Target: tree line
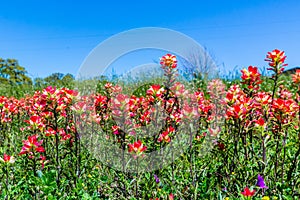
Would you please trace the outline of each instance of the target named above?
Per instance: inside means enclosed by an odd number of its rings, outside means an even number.
[[[18,60],[14,59],[4,59],[0,58],[0,96],[8,96],[21,97],[27,94],[33,93],[34,91],[42,89],[50,85],[58,87],[64,87],[73,88],[75,79],[73,75],[69,73],[65,74],[57,72],[50,75],[44,78],[37,77],[33,79],[29,76],[27,71],[24,67],[19,64]]]

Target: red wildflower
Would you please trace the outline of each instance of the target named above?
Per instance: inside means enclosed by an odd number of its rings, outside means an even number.
[[[278,98],[273,100],[273,104],[272,108],[275,109],[275,112],[280,112],[284,114],[288,114],[292,115],[296,112],[298,108],[297,104],[294,100],[290,99],[286,100]]]
[[[219,150],[224,151],[226,150],[225,145],[225,144],[221,142],[217,142],[217,144],[219,148]]]
[[[45,130],[45,136],[48,136],[46,137],[56,135],[56,132],[53,128],[49,127],[49,128]]]
[[[113,87],[112,83],[107,82],[105,85],[105,88],[108,89],[112,88]]]
[[[97,111],[101,111],[106,109],[107,107],[107,97],[105,96],[99,95],[95,97],[95,101],[94,103],[96,110]]]
[[[61,136],[61,140],[64,141],[65,141],[71,138],[71,134],[66,132],[64,128],[60,128],[59,131],[59,135]]]
[[[292,99],[293,97],[293,93],[291,92],[286,88],[282,85],[280,85],[279,88],[278,96],[283,99],[286,100]]]
[[[37,152],[43,152],[46,150],[41,146],[43,141],[44,140],[40,140],[38,143],[37,138],[38,136],[36,135],[32,135],[34,136],[28,136],[28,139],[27,140],[23,140],[24,147],[23,145],[21,152],[20,151],[19,155],[30,153],[34,150]]]
[[[236,101],[234,105],[228,107],[225,118],[226,117],[228,119],[232,117],[232,118],[239,119],[245,119],[247,115],[251,109],[250,103],[251,105],[251,99],[249,98],[243,98],[245,99],[240,99],[240,101]]]
[[[169,54],[167,54],[160,59],[160,64],[161,64],[163,68],[168,67],[172,68],[176,68],[177,66],[177,60],[175,55]]]
[[[204,93],[199,91],[195,91],[197,92],[194,92],[194,97],[196,98],[198,106],[198,113],[202,116],[207,116],[210,110],[211,111],[213,107],[213,105],[210,101],[205,99]]]
[[[241,191],[241,194],[246,197],[250,197],[254,196],[254,195],[256,191],[254,190],[250,191],[250,190],[247,186],[242,193]]]
[[[209,80],[207,87],[207,91],[210,96],[210,99],[212,99],[216,101],[217,99],[217,101],[221,99],[225,95],[226,91],[226,85],[221,81],[223,80],[218,79],[214,79],[210,81]]]
[[[261,74],[258,72],[258,68],[257,67],[249,66],[247,71],[247,69],[245,69],[241,70],[242,74],[241,78],[243,79],[243,84],[247,84],[249,89],[253,89],[251,88],[257,89],[258,84],[260,84],[262,82],[260,78]]]
[[[265,124],[265,120],[261,117],[259,119],[255,121],[257,125],[262,126],[266,125]]]
[[[168,143],[171,141],[170,136],[169,138],[169,134],[174,132],[176,130],[171,126],[169,127],[168,127],[166,131],[165,131],[161,134],[160,135],[158,139],[158,142],[164,141]]]
[[[171,120],[177,124],[179,124],[181,121],[183,116],[180,110],[175,110],[175,112],[173,112],[170,114],[170,118],[167,118],[167,120]]]
[[[159,97],[161,97],[164,91],[164,88],[159,85],[155,85],[155,84],[151,86],[150,89],[147,90],[146,94],[150,96]]]
[[[183,84],[179,82],[175,82],[177,83],[173,83],[175,84],[170,88],[176,97],[186,97],[184,96],[188,95],[188,93],[189,91],[185,89],[184,84]]]
[[[42,169],[44,169],[45,164],[49,162],[49,160],[46,160],[46,157],[41,155],[40,158],[40,162],[42,166]]]
[[[31,116],[29,120],[25,120],[25,122],[26,122],[31,125],[28,127],[34,130],[37,129],[38,129],[42,130],[45,126],[45,124],[43,122],[41,117],[37,115],[32,115],[34,116]]]
[[[230,105],[234,104],[238,99],[238,101],[242,101],[244,100],[240,100],[246,97],[245,93],[242,90],[239,86],[240,85],[232,85],[228,90],[227,94],[226,92],[225,102]]]
[[[128,144],[129,148],[128,152],[129,151],[130,152],[134,151],[133,152],[138,155],[140,154],[147,149],[147,147],[143,145],[141,141],[139,140],[137,141],[132,144]]]
[[[296,84],[300,84],[300,69],[297,69],[295,74],[292,75],[292,81]]]
[[[271,52],[268,52],[265,61],[269,61],[269,66],[273,67],[272,68],[268,68],[268,70],[272,70],[273,71],[277,74],[279,74],[283,72],[284,68],[284,66],[287,66],[287,64],[284,64],[284,62],[286,58],[284,51],[281,51],[277,49],[276,49]]]
[[[144,111],[144,112],[140,117],[139,119],[140,123],[145,124],[149,124],[150,120],[151,122],[150,114],[151,114],[150,110],[148,110]]]
[[[259,92],[255,95],[254,100],[254,102],[255,106],[259,107],[268,105],[272,101],[271,96],[269,93],[263,92]]]
[[[4,153],[3,158],[0,157],[0,161],[4,162],[5,163],[11,163],[11,164],[15,162],[15,160],[14,156],[10,156]]]
[[[51,96],[49,95],[53,95],[57,92],[56,87],[50,86],[49,86],[43,90],[43,94]]]
[[[193,107],[188,104],[188,102],[186,102],[183,104],[182,111],[183,117],[189,119],[194,119],[194,118],[199,116],[198,111],[198,107],[197,109],[194,105]]]
[[[112,128],[113,134],[117,135],[118,133],[119,135],[119,129],[120,127],[116,125],[113,125]]]

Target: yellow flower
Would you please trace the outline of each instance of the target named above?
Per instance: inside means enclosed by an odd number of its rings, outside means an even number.
[[[223,200],[229,200],[229,197],[225,197],[225,199]]]
[[[267,196],[262,197],[262,200],[269,200],[271,199]]]

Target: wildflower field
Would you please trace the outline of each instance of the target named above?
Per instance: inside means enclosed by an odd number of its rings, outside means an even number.
[[[98,81],[95,89],[85,95],[79,90],[49,86],[18,98],[2,94],[0,101],[0,199],[171,199],[300,199],[300,164],[299,160],[300,148],[300,69],[294,74],[287,76],[283,74],[286,56],[283,51],[276,49],[266,54],[266,60],[272,73],[271,77],[262,76],[256,66],[250,66],[242,71],[241,80],[206,79],[200,78],[189,81],[179,81],[178,77],[176,56],[169,54],[163,56],[160,61],[164,76],[161,80],[151,80],[132,91],[132,85],[102,80]]]

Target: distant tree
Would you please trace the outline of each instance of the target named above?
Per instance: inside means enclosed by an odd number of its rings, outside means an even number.
[[[181,63],[182,63],[183,71],[187,73],[194,78],[206,78],[209,76],[216,76],[218,72],[217,66],[214,60],[211,55],[208,51],[206,47],[202,50],[198,49],[190,51],[185,57],[185,59],[180,59]]]
[[[74,84],[75,78],[73,75],[68,73],[69,74],[64,75],[62,79],[61,78],[62,85],[66,86],[64,87],[72,88]]]
[[[215,78],[219,76],[218,72],[218,68],[214,60],[206,48],[202,49],[194,49],[196,50],[191,49],[184,57],[185,58],[179,58],[184,76],[186,78],[190,80],[194,88],[200,88],[205,91],[206,91],[207,85],[207,80],[210,78]]]
[[[297,66],[289,69],[284,70],[283,73],[284,74],[290,76],[291,74],[295,74],[296,72],[296,70],[300,70],[300,67]]]
[[[1,84],[13,86],[18,85],[32,85],[32,80],[31,78],[27,76],[27,72],[24,67],[20,66],[17,60],[13,59],[7,59],[5,60],[0,58],[0,82]]]
[[[54,73],[44,78],[44,82],[49,85],[53,85],[60,84],[61,81],[64,76],[64,74],[62,73]]]
[[[45,82],[43,78],[38,77],[34,79],[34,81],[33,79],[34,85],[35,90],[40,90],[46,87],[46,86]]]
[[[23,95],[31,92],[33,88],[32,85],[32,80],[27,74],[27,72],[24,67],[20,66],[17,60],[13,59],[4,59],[0,58],[0,95],[11,96],[19,97],[23,96]]]
[[[48,85],[59,87],[63,87],[72,88],[74,87],[74,83],[75,79],[73,75],[68,73],[69,74],[58,73],[54,73],[48,76],[43,79],[43,83],[41,79],[37,79],[35,83],[36,86],[38,87],[43,85],[44,86],[50,86]]]

